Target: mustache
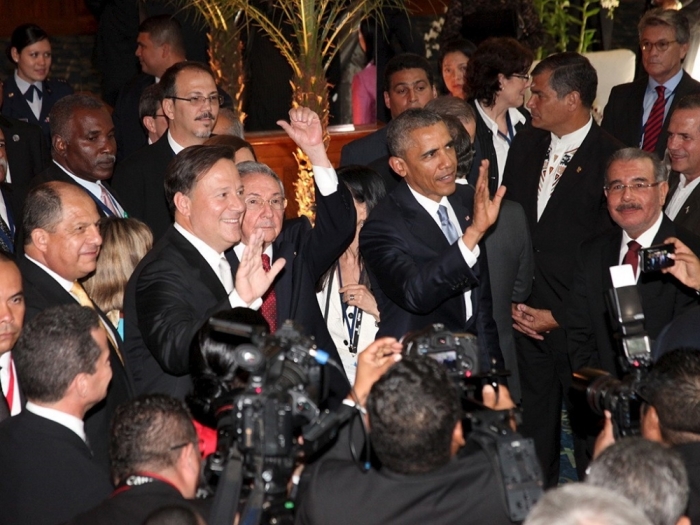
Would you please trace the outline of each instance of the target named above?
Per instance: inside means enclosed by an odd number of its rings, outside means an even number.
[[[642,208],[643,207],[639,204],[635,203],[628,203],[624,204],[621,204],[616,207],[616,211],[620,212],[628,210],[641,210]]]
[[[205,111],[197,116],[195,119],[196,120],[201,120],[207,118],[212,120],[216,119],[215,118],[211,112],[207,111]]]
[[[105,154],[97,157],[97,163],[102,163],[106,161],[107,161],[113,164],[116,162],[116,156],[111,154]]]

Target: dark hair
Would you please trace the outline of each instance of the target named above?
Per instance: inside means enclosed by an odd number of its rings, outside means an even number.
[[[571,52],[564,52],[551,55],[538,63],[532,72],[532,77],[551,71],[549,82],[550,87],[556,92],[559,99],[574,91],[579,93],[583,107],[590,109],[596,97],[598,82],[596,71],[588,59],[579,53]]]
[[[233,350],[241,344],[251,344],[251,339],[241,336],[222,334],[211,329],[209,323],[205,323],[193,339],[190,349],[190,371],[193,383],[192,395],[187,396],[187,403],[196,420],[211,428],[216,428],[216,411],[222,401],[231,399],[226,394],[246,386],[249,378],[249,373],[238,368]],[[268,324],[260,312],[240,307],[215,313],[212,319],[234,322],[252,326],[261,326],[269,330]]]
[[[22,219],[22,228],[25,235],[24,242],[25,246],[32,243],[31,234],[35,229],[43,229],[50,232],[53,232],[57,223],[61,221],[62,217],[62,207],[61,196],[59,190],[62,184],[57,182],[49,182],[36,186],[30,190],[25,200]]]
[[[57,306],[44,310],[25,325],[12,353],[18,376],[24,393],[28,400],[49,403],[60,401],[73,380],[80,373],[94,374],[101,350],[92,336],[92,330],[100,328],[100,320],[94,310],[74,304]]]
[[[166,200],[173,215],[175,211],[174,197],[178,192],[189,195],[198,180],[204,175],[221,159],[231,160],[231,149],[225,146],[195,145],[186,148],[176,155],[169,165],[165,176],[164,187]]]
[[[6,55],[11,63],[16,64],[11,55],[11,49],[14,47],[18,54],[25,48],[38,42],[49,38],[48,34],[36,24],[27,23],[29,24],[23,24],[14,29],[11,36],[10,41],[6,49]]]
[[[235,153],[241,149],[249,149],[256,161],[258,160],[252,145],[244,139],[234,135],[212,135],[205,141],[204,145],[213,145],[229,147],[232,151],[231,160],[235,160]]]
[[[470,136],[459,119],[450,115],[443,115],[443,120],[447,126],[453,140],[457,161],[456,173],[458,178],[465,178],[469,175],[475,153]]]
[[[374,16],[366,17],[361,20],[359,29],[364,39],[366,48],[364,52],[366,63],[375,62],[375,48],[376,40],[378,36],[377,31],[377,22]]]
[[[451,444],[454,427],[460,419],[460,404],[458,392],[449,379],[443,366],[428,356],[405,357],[393,366],[373,385],[367,400],[367,407],[373,448],[383,466],[399,474],[413,474],[429,472],[447,464],[451,457]]]
[[[674,30],[675,38],[680,46],[688,42],[690,37],[690,26],[689,21],[684,12],[673,9],[656,8],[647,11],[641,19],[638,25],[638,32],[640,40],[643,31],[648,27],[666,26]]]
[[[459,98],[447,95],[443,95],[431,100],[426,104],[425,108],[433,111],[437,113],[442,117],[450,116],[458,118],[464,124],[476,121],[474,110],[468,102]]]
[[[456,38],[458,39],[450,40],[448,43],[441,47],[437,63],[438,77],[441,83],[441,88],[443,92],[447,91],[444,83],[442,74],[443,62],[446,56],[451,53],[460,52],[470,60],[477,47],[474,43],[469,40],[462,38]]]
[[[648,152],[638,148],[630,147],[615,151],[609,158],[606,167],[606,182],[607,180],[607,174],[611,166],[615,162],[627,162],[637,160],[649,160],[652,165],[654,178],[655,182],[668,181],[668,170],[664,164],[654,152]]]
[[[166,14],[147,17],[139,26],[138,33],[146,33],[157,46],[168,44],[174,52],[184,57],[186,55],[184,42],[181,25],[179,21],[170,15]]]
[[[401,113],[388,124],[387,135],[387,144],[390,155],[393,156],[403,158],[412,140],[410,134],[413,130],[434,125],[444,121],[436,112],[423,108],[411,108]]]
[[[183,402],[163,394],[151,394],[140,396],[117,407],[111,426],[110,451],[111,471],[114,484],[118,485],[130,475],[140,472],[148,471],[157,473],[175,464],[183,446],[190,444],[198,445],[198,438],[190,414]]]
[[[144,89],[139,100],[139,117],[140,121],[147,116],[155,118],[158,112],[162,108],[163,92],[162,87],[159,82]]]
[[[150,513],[141,525],[198,525],[206,523],[194,509],[181,505],[170,505],[158,509]]]
[[[430,85],[434,86],[434,77],[431,65],[425,57],[412,53],[405,53],[394,56],[387,63],[384,72],[384,91],[389,92],[391,87],[391,80],[393,75],[397,72],[409,69],[421,69],[425,71]]]
[[[213,81],[215,82],[215,77],[209,68],[205,65],[201,63],[192,61],[183,61],[175,64],[168,68],[163,75],[160,81],[163,92],[163,98],[171,98],[177,96],[176,87],[177,78],[182,71],[199,71],[207,74],[211,76]]]
[[[513,38],[505,37],[497,38],[490,38],[481,43],[472,56],[467,66],[466,83],[469,98],[473,98],[488,107],[493,106],[497,96],[501,89],[499,74],[507,78],[515,74],[527,74],[533,60],[533,52]]]
[[[694,93],[683,96],[679,101],[674,111],[684,109],[700,109],[700,93]]]
[[[342,181],[349,190],[354,200],[359,203],[364,203],[366,207],[367,217],[371,211],[386,195],[386,188],[379,174],[371,168],[359,165],[349,165],[338,168],[337,174],[340,181]],[[369,278],[367,273],[362,255],[360,253],[359,258],[360,275],[359,283],[371,289]],[[321,277],[316,284],[316,293],[321,292],[324,288],[336,266],[332,265]]]
[[[696,349],[677,349],[662,355],[652,368],[644,383],[642,393],[644,398],[655,408],[658,415],[661,433],[664,440],[668,443],[674,445],[700,440],[700,352]]]
[[[106,109],[105,104],[94,96],[83,94],[72,94],[62,98],[55,103],[50,111],[49,116],[50,129],[52,137],[59,136],[67,140],[72,126],[72,120],[78,110],[95,110]]]

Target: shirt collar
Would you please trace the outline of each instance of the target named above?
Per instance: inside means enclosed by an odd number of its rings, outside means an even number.
[[[679,176],[679,180],[678,189],[684,190],[694,188],[700,183],[700,177],[696,177],[693,181],[687,182],[686,176],[681,173]]]
[[[593,119],[590,116],[588,122],[582,127],[577,130],[558,138],[554,133],[551,133],[551,146],[552,150],[564,148],[566,150],[573,146],[578,146],[582,143],[592,126]]]
[[[233,247],[234,252],[238,258],[239,262],[241,259],[246,245],[241,242]],[[271,262],[273,259],[273,244],[271,243],[262,253],[268,255]]]
[[[218,276],[219,274],[219,262],[223,254],[218,252],[192,233],[187,230],[181,225],[179,223],[175,222],[174,226],[177,231],[183,235],[187,241],[191,243],[200,254],[212,268]]]
[[[101,199],[102,191],[102,186],[100,181],[93,182],[80,178],[73,174],[69,171],[63,166],[55,160],[53,160],[54,164],[67,174],[71,179],[84,188],[99,199]]]
[[[84,422],[80,419],[70,414],[58,410],[35,404],[31,401],[27,401],[26,406],[26,410],[35,414],[36,415],[55,422],[67,428],[77,434],[85,443],[86,437],[84,429]]]
[[[479,101],[475,99],[475,105],[484,122],[495,136],[499,131],[497,123],[488,116],[483,109]],[[527,118],[516,108],[508,108],[507,112],[510,118],[511,123],[513,127],[520,123],[525,123]]]
[[[30,86],[34,85],[39,91],[43,93],[43,82],[40,81],[29,83],[19,77],[17,72],[15,69],[14,78],[16,83],[21,93],[25,94],[30,87]]]
[[[626,246],[631,240],[634,240],[640,244],[642,248],[645,248],[651,246],[657,234],[662,222],[664,214],[660,211],[657,219],[653,225],[646,231],[640,235],[636,239],[632,239],[623,229],[622,244]]]
[[[684,69],[682,67],[676,74],[663,84],[666,89],[665,98],[675,91],[682,78]],[[656,81],[653,78],[649,77],[647,89],[648,92],[655,92],[655,87],[662,85]]]
[[[448,197],[443,196],[439,202],[434,201],[423,195],[418,193],[409,185],[407,186],[420,205],[433,217],[437,216],[437,213],[440,205],[443,205],[447,207],[451,207],[447,198]]]
[[[167,133],[167,139],[171,148],[177,156],[185,147],[179,144],[173,139],[171,134],[169,130]]]
[[[73,281],[67,280],[51,270],[47,267],[29,256],[25,254],[25,257],[30,261],[38,266],[48,274],[63,288],[70,294],[73,285]]]

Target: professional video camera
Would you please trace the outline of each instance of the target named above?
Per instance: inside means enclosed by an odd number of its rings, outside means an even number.
[[[301,334],[297,326],[288,320],[274,335],[268,335],[263,328],[215,317],[209,319],[208,330],[216,334],[228,334],[251,341],[228,348],[233,358],[231,368],[247,376],[247,384],[241,388],[225,389],[210,405],[217,418],[217,451],[208,458],[206,476],[210,486],[217,486],[211,523],[231,523],[241,494],[246,504],[241,512],[241,524],[273,523],[278,524],[293,523],[293,503],[287,500],[287,485],[292,476],[296,460],[303,454],[310,455],[334,438],[339,426],[354,414],[354,409],[346,406],[335,412],[321,411],[319,406],[323,399],[323,367],[328,358],[326,353],[318,349],[312,339]],[[304,445],[299,445],[299,436],[304,436]]]
[[[543,484],[540,466],[535,452],[533,440],[524,438],[511,428],[511,421],[520,422],[520,410],[492,410],[483,405],[481,395],[483,386],[490,384],[498,394],[499,383],[511,372],[495,369],[493,362],[485,373],[480,362],[477,337],[469,333],[454,333],[445,329],[444,325],[436,323],[423,330],[407,334],[402,340],[405,355],[426,355],[444,365],[450,378],[460,387],[462,407],[464,411],[463,427],[465,434],[469,432],[468,439],[480,445],[501,475],[504,502],[513,521],[522,521],[541,496]]]
[[[610,412],[615,438],[640,435],[640,411],[643,400],[641,392],[644,379],[652,364],[650,343],[644,327],[644,315],[638,290],[635,284],[626,284],[610,289],[607,299],[615,338],[619,343],[618,361],[624,378],[620,380],[605,371],[591,368],[584,368],[573,373],[573,386],[575,391],[584,392],[589,407],[597,414],[603,417],[605,409]]]

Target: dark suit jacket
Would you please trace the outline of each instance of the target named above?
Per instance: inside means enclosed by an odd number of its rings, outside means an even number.
[[[12,181],[14,208],[19,216],[23,207],[24,201],[29,190],[31,179],[45,169],[51,161],[49,151],[42,137],[42,133],[39,126],[26,123],[15,119],[0,115],[0,126],[5,138],[7,158]]]
[[[493,134],[490,128],[486,124],[472,100],[471,104],[475,115],[476,127],[475,153],[468,179],[471,184],[475,185],[478,177],[480,164],[482,160],[489,160],[489,171],[488,175],[489,185],[489,190],[492,196],[498,188],[498,162],[495,149],[493,143]],[[514,127],[516,134],[522,130],[531,119],[530,114],[522,109],[518,109],[526,118],[526,123],[516,123]]]
[[[18,217],[15,210],[13,195],[13,189],[10,184],[0,183],[0,197],[5,205],[8,217],[8,221],[7,225],[10,230],[10,239],[3,239],[4,234],[0,231],[0,237],[5,245],[9,243],[10,251],[15,252],[18,224]]]
[[[68,525],[132,525],[142,524],[151,513],[165,506],[182,506],[191,508],[199,513],[206,519],[211,500],[186,500],[174,486],[159,480],[155,480],[151,483],[135,486],[127,486],[117,489],[110,498],[106,499],[94,508],[79,515],[70,521]]]
[[[696,442],[692,442],[674,446],[672,450],[676,450],[680,454],[687,471],[690,490],[689,495],[687,512],[684,514],[690,518],[692,524],[700,523],[700,444]]]
[[[39,118],[38,120],[16,83],[14,74],[8,76],[4,83],[4,93],[2,107],[2,113],[7,116],[26,122],[37,125],[41,127],[46,146],[50,148],[50,136],[49,113],[55,103],[62,98],[74,93],[73,89],[65,80],[57,79],[48,79],[43,81],[42,98],[42,104]]]
[[[176,155],[170,146],[167,132],[155,143],[140,149],[130,157],[117,165],[113,179],[112,184],[115,189],[122,197],[124,208],[130,216],[139,219],[149,226],[154,236],[154,240],[160,239],[173,222],[165,197],[164,186],[165,175],[169,164]]]
[[[565,170],[539,221],[537,219],[537,200],[538,184],[551,140],[550,132],[533,128],[529,126],[517,134],[509,152],[503,183],[507,188],[508,198],[517,202],[523,207],[531,235],[535,262],[535,271],[532,291],[528,304],[533,307],[550,310],[560,326],[565,326],[565,304],[572,281],[578,247],[583,240],[612,228],[613,224],[609,216],[603,190],[606,163],[609,156],[623,145],[593,123],[591,129]]]
[[[191,390],[191,380],[189,374],[189,353],[190,343],[199,329],[214,313],[231,308],[229,298],[219,278],[191,243],[172,226],[135,269],[127,285],[124,302],[126,349],[129,361],[133,366],[135,385],[138,393],[165,393],[181,399]]]
[[[98,404],[89,411],[85,418],[85,430],[96,459],[105,465],[109,465],[108,452],[111,419],[118,405],[134,397],[134,390],[130,364],[118,334],[113,330],[114,339],[120,344],[120,353],[126,360],[124,366],[114,348],[110,347],[110,361],[113,375],[106,399]],[[76,300],[49,275],[37,265],[25,257],[19,257],[18,265],[22,275],[26,308],[25,323],[30,320],[43,310],[56,306],[77,304]],[[96,307],[97,312],[108,327],[110,322],[102,312]]]
[[[342,254],[354,238],[356,226],[356,215],[351,194],[341,181],[336,192],[324,198],[316,188],[316,220],[313,228],[305,217],[285,221],[281,233],[273,243],[273,261],[282,258],[286,260],[285,266],[275,280],[274,287],[276,294],[278,327],[284,320],[292,319],[301,325],[306,334],[314,336],[318,346],[329,353],[337,363],[341,363],[336,347],[329,333],[315,294],[315,284],[324,273]],[[330,375],[331,398],[341,401],[349,390],[347,380],[333,367],[328,367]],[[227,255],[235,276],[239,264],[235,253],[232,249]]]
[[[583,242],[579,253],[567,315],[567,342],[573,370],[588,367],[602,369],[621,377],[622,371],[619,365],[619,343],[614,339],[606,297],[607,293],[612,287],[609,268],[620,264],[620,249],[622,238],[622,229]],[[670,275],[655,272],[640,274],[638,285],[644,313],[646,331],[652,340],[656,338],[668,322],[697,303],[696,294]],[[700,249],[700,239],[683,229],[677,229],[665,215],[652,244],[660,244],[668,237],[677,235],[695,250]]]
[[[648,76],[645,75],[633,82],[619,85],[612,88],[608,102],[604,110],[604,116],[601,126],[609,133],[629,147],[639,147],[643,131],[643,104],[644,96],[648,83]],[[655,151],[662,160],[667,146],[668,128],[670,117],[681,98],[686,95],[693,93],[700,93],[700,84],[684,71],[682,78],[676,89],[673,101],[664,121]]]
[[[374,161],[383,157],[388,157],[389,153],[387,142],[387,125],[364,137],[352,141],[344,146],[341,151],[340,167],[353,164],[366,166],[370,164]]]
[[[0,423],[0,462],[2,469],[0,480],[0,525],[53,525],[65,521],[97,504],[109,495],[112,489],[108,473],[92,456],[88,447],[74,432],[59,424],[24,410],[19,414]]]
[[[99,214],[105,217],[109,217],[114,215],[100,200],[73,179],[53,161],[48,168],[34,178],[31,183],[31,189],[43,183],[55,181],[68,183],[83,190],[95,203]],[[105,186],[106,190],[112,195],[122,208],[125,209],[121,199],[112,187],[105,180],[100,183]]]
[[[475,266],[471,269],[465,262],[457,243],[450,246],[441,229],[414,197],[406,182],[402,182],[373,209],[360,234],[360,248],[366,263],[381,316],[377,337],[388,336],[400,337],[410,331],[424,328],[433,323],[443,323],[448,330],[460,332],[467,330],[478,335],[482,363],[490,364],[489,353],[503,365],[497,330],[492,313],[492,301],[485,247],[480,245],[481,253]],[[457,185],[457,190],[448,198],[464,230],[470,223],[469,217],[472,213],[474,189],[469,186]],[[473,314],[467,322],[463,293],[471,289]]]
[[[688,230],[697,235],[700,235],[700,186],[695,188],[687,198],[673,221],[675,225],[679,226]],[[667,196],[666,205],[667,206],[677,188],[680,181],[680,173],[672,171],[669,177],[669,191]]]

